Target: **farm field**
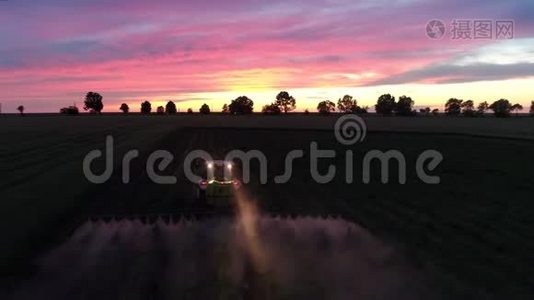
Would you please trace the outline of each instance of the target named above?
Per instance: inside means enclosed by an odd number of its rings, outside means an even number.
[[[61,244],[91,216],[169,214],[194,209],[193,185],[184,178],[182,163],[186,154],[193,150],[205,150],[220,160],[231,150],[260,150],[268,159],[268,184],[259,184],[259,164],[252,164],[252,182],[244,187],[262,213],[275,215],[316,216],[335,215],[360,226],[375,237],[393,247],[416,269],[429,277],[436,295],[450,296],[527,298],[534,293],[533,273],[530,262],[534,261],[534,205],[532,201],[534,165],[531,160],[534,149],[534,118],[497,119],[493,118],[385,118],[370,116],[365,118],[369,130],[366,140],[354,146],[347,147],[336,142],[333,130],[336,117],[306,116],[253,116],[235,117],[218,115],[138,116],[103,115],[71,118],[62,116],[24,117],[0,116],[0,229],[5,241],[0,252],[3,287],[10,287],[34,273],[32,261],[43,253]],[[385,151],[393,149],[401,151],[407,160],[407,183],[401,186],[393,175],[389,184],[380,183],[379,165],[372,165],[372,180],[370,184],[362,183],[361,163],[365,153],[374,149]],[[102,185],[89,184],[83,175],[82,162],[85,155],[95,149],[103,149],[107,135],[113,135],[115,143],[115,170],[110,181]],[[178,183],[171,185],[156,185],[147,178],[145,165],[148,155],[155,150],[166,150],[174,154],[175,159],[164,172],[177,177]],[[319,168],[324,174],[330,164],[335,165],[339,176],[327,184],[316,184],[310,175],[309,150],[311,142],[317,142],[320,149],[333,149],[338,154],[335,159],[320,160]],[[428,148],[442,152],[444,161],[433,173],[442,177],[439,185],[424,184],[417,176],[415,166],[417,156]],[[273,177],[283,173],[285,155],[294,149],[303,149],[305,157],[295,161],[291,179],[286,184],[274,184]],[[130,149],[138,149],[142,156],[132,162],[131,184],[121,184],[121,158]],[[354,151],[355,176],[352,184],[345,183],[345,150]]]

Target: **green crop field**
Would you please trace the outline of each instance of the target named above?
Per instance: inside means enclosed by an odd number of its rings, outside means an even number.
[[[306,116],[250,116],[238,117],[218,115],[138,116],[54,116],[0,117],[0,227],[3,239],[0,257],[2,276],[8,282],[31,273],[31,262],[42,252],[61,243],[67,235],[89,216],[170,213],[191,209],[192,185],[184,178],[182,164],[185,155],[192,150],[205,150],[220,160],[231,150],[261,150],[268,159],[268,184],[259,184],[259,164],[252,163],[252,182],[244,187],[265,213],[300,215],[338,215],[362,226],[406,256],[412,264],[433,279],[441,294],[458,296],[526,298],[534,292],[532,264],[534,260],[534,204],[532,200],[534,186],[532,154],[534,150],[534,118],[497,119],[493,118],[383,118],[372,116],[366,118],[369,130],[366,140],[354,146],[343,146],[336,141],[333,130],[336,117]],[[366,153],[375,150],[398,150],[404,154],[407,164],[407,184],[399,184],[395,166],[388,184],[381,184],[379,165],[373,165],[370,185],[362,182],[362,160]],[[93,149],[103,149],[107,135],[113,135],[115,143],[114,173],[109,182],[99,185],[88,183],[82,171],[83,157]],[[159,149],[173,153],[175,160],[162,172],[179,178],[175,185],[155,185],[146,175],[146,156]],[[442,152],[444,160],[432,174],[441,176],[441,184],[426,185],[417,177],[415,163],[417,156],[428,148]],[[319,170],[324,174],[330,164],[336,167],[337,175],[331,183],[316,184],[310,174],[310,142],[317,142],[320,149],[336,150],[336,158],[321,160]],[[283,173],[285,154],[296,149],[303,149],[304,157],[295,161],[291,179],[286,184],[275,184],[272,178]],[[142,155],[132,162],[131,183],[121,184],[121,158],[130,149],[138,149]],[[345,183],[345,152],[352,149],[354,157],[354,183]],[[103,162],[99,160],[95,169],[102,168]]]

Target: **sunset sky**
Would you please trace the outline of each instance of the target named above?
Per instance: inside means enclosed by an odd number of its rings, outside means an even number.
[[[100,92],[104,97],[104,111],[116,112],[123,101],[129,103],[132,111],[138,111],[140,100],[150,100],[154,107],[170,100],[174,100],[182,111],[190,107],[196,110],[204,103],[219,111],[224,104],[242,94],[254,99],[256,112],[263,105],[273,101],[279,91],[286,90],[296,98],[298,110],[315,109],[319,100],[335,100],[350,93],[363,105],[373,105],[380,94],[409,95],[415,100],[417,106],[441,107],[449,97],[491,102],[503,97],[527,106],[534,97],[534,0],[505,1],[499,0],[450,1],[436,0],[295,0],[197,0],[193,1],[101,0],[0,0],[0,100],[3,112],[15,112],[18,105],[24,105],[27,112],[57,112],[59,108],[77,103],[81,108],[85,92]],[[497,39],[494,31],[491,39],[452,39],[451,24],[454,19],[514,20],[514,39]],[[444,21],[447,30],[442,39],[430,39],[426,33],[426,25],[432,18]]]

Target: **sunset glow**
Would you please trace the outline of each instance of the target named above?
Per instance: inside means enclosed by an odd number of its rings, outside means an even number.
[[[3,112],[15,112],[18,105],[25,105],[27,112],[57,112],[60,107],[82,103],[84,94],[90,90],[104,95],[104,112],[117,112],[121,103],[128,103],[132,111],[138,111],[141,100],[151,100],[153,108],[173,99],[181,111],[191,108],[197,110],[205,102],[218,112],[223,105],[238,96],[246,95],[255,101],[255,111],[259,111],[262,105],[272,102],[279,91],[287,89],[297,100],[297,110],[314,109],[319,101],[327,99],[334,101],[346,94],[351,94],[363,105],[372,106],[380,94],[410,95],[418,106],[442,107],[447,98],[454,97],[479,101],[493,101],[503,97],[527,107],[534,98],[534,2],[527,0],[514,1],[514,5],[498,0],[451,1],[385,0],[373,1],[334,0],[256,1],[237,0],[227,1],[159,1],[155,3],[138,0],[121,1],[58,0],[44,1],[16,0],[0,2],[0,38],[0,86],[2,90],[1,102]],[[452,39],[449,34],[451,22],[455,19],[513,20],[515,25],[513,39]],[[427,36],[425,27],[431,19],[443,20],[447,27],[447,34],[441,39],[433,40]]]

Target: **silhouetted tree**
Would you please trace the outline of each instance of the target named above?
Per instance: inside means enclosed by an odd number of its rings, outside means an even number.
[[[310,114],[309,110],[307,109],[305,109],[304,114],[306,115]]]
[[[490,109],[493,110],[496,117],[509,117],[512,106],[510,102],[506,99],[501,99],[496,101],[489,106]]]
[[[531,101],[531,105],[530,109],[529,113],[530,111],[531,116],[534,116],[534,101]]]
[[[274,103],[267,105],[263,106],[262,111],[262,113],[270,115],[276,115],[281,114],[281,111],[280,106],[279,106],[275,103]]]
[[[479,105],[477,106],[477,110],[476,114],[479,116],[484,116],[484,115],[489,108],[489,105],[487,101],[486,101],[479,103]]]
[[[394,110],[395,110],[396,106],[395,97],[389,94],[384,94],[379,97],[375,106],[375,109],[378,114],[387,115],[391,115]]]
[[[120,107],[120,110],[123,111],[124,114],[128,114],[129,112],[129,108],[128,104],[124,103],[122,103]]]
[[[24,117],[24,109],[25,109],[23,105],[21,105],[17,107],[17,109],[22,117],[23,115]]]
[[[461,112],[462,104],[463,100],[454,98],[451,98],[446,102],[445,107],[445,111],[446,115],[452,116],[456,116],[460,114]]]
[[[161,115],[165,114],[165,108],[162,106],[158,106],[156,109],[156,113],[159,115]]]
[[[318,112],[321,114],[325,115],[335,111],[336,104],[331,101],[327,100],[324,101],[320,102],[317,107]]]
[[[142,102],[141,107],[141,113],[144,114],[150,114],[151,112],[151,103],[147,101],[143,101],[145,102]]]
[[[84,104],[84,110],[90,110],[91,112],[95,112],[100,114],[104,106],[102,101],[103,97],[98,93],[92,92],[88,92],[85,97]]]
[[[466,100],[468,101],[463,101],[461,104],[462,112],[461,110],[462,115],[466,116],[467,117],[474,117],[475,115],[475,110],[474,101],[472,100]]]
[[[231,114],[235,114],[239,115],[244,114],[251,114],[253,111],[253,106],[254,104],[252,100],[245,96],[241,96],[233,100],[229,106],[229,111]]]
[[[440,111],[438,110],[440,109],[433,109],[432,111],[432,115],[435,116],[439,116]]]
[[[358,106],[356,106],[353,111],[353,113],[361,115],[362,114],[367,114],[368,112],[369,107],[367,106],[362,107]]]
[[[211,110],[210,112],[210,108],[205,102],[201,107],[199,111],[202,114],[210,114]]]
[[[427,116],[431,113],[431,108],[429,107],[424,108],[420,109],[420,113],[424,115],[428,115]]]
[[[62,114],[71,115],[78,115],[79,113],[79,109],[75,106],[68,106],[70,107],[65,107],[60,109],[60,113]]]
[[[357,106],[357,101],[353,99],[353,97],[349,95],[346,95],[342,98],[338,99],[337,106],[338,111],[342,113],[351,113],[355,111]]]
[[[165,107],[165,112],[168,114],[175,114],[177,113],[177,109],[175,103],[172,101],[168,101],[168,102]]]
[[[187,110],[187,114],[193,114],[194,113],[192,108],[188,108]]]
[[[276,96],[276,100],[275,103],[280,109],[282,111],[287,114],[289,111],[293,111],[296,107],[296,101],[294,97],[290,96],[288,92],[284,91],[282,91]]]
[[[406,96],[400,96],[397,103],[394,107],[394,109],[397,115],[404,116],[413,116],[417,113],[413,110],[414,101],[410,97]]]
[[[512,104],[511,111],[516,113],[516,117],[518,115],[519,111],[522,111],[523,110],[523,106],[520,104],[514,104],[513,106]]]
[[[224,104],[222,108],[222,113],[227,113],[229,112],[229,108],[227,104]]]

